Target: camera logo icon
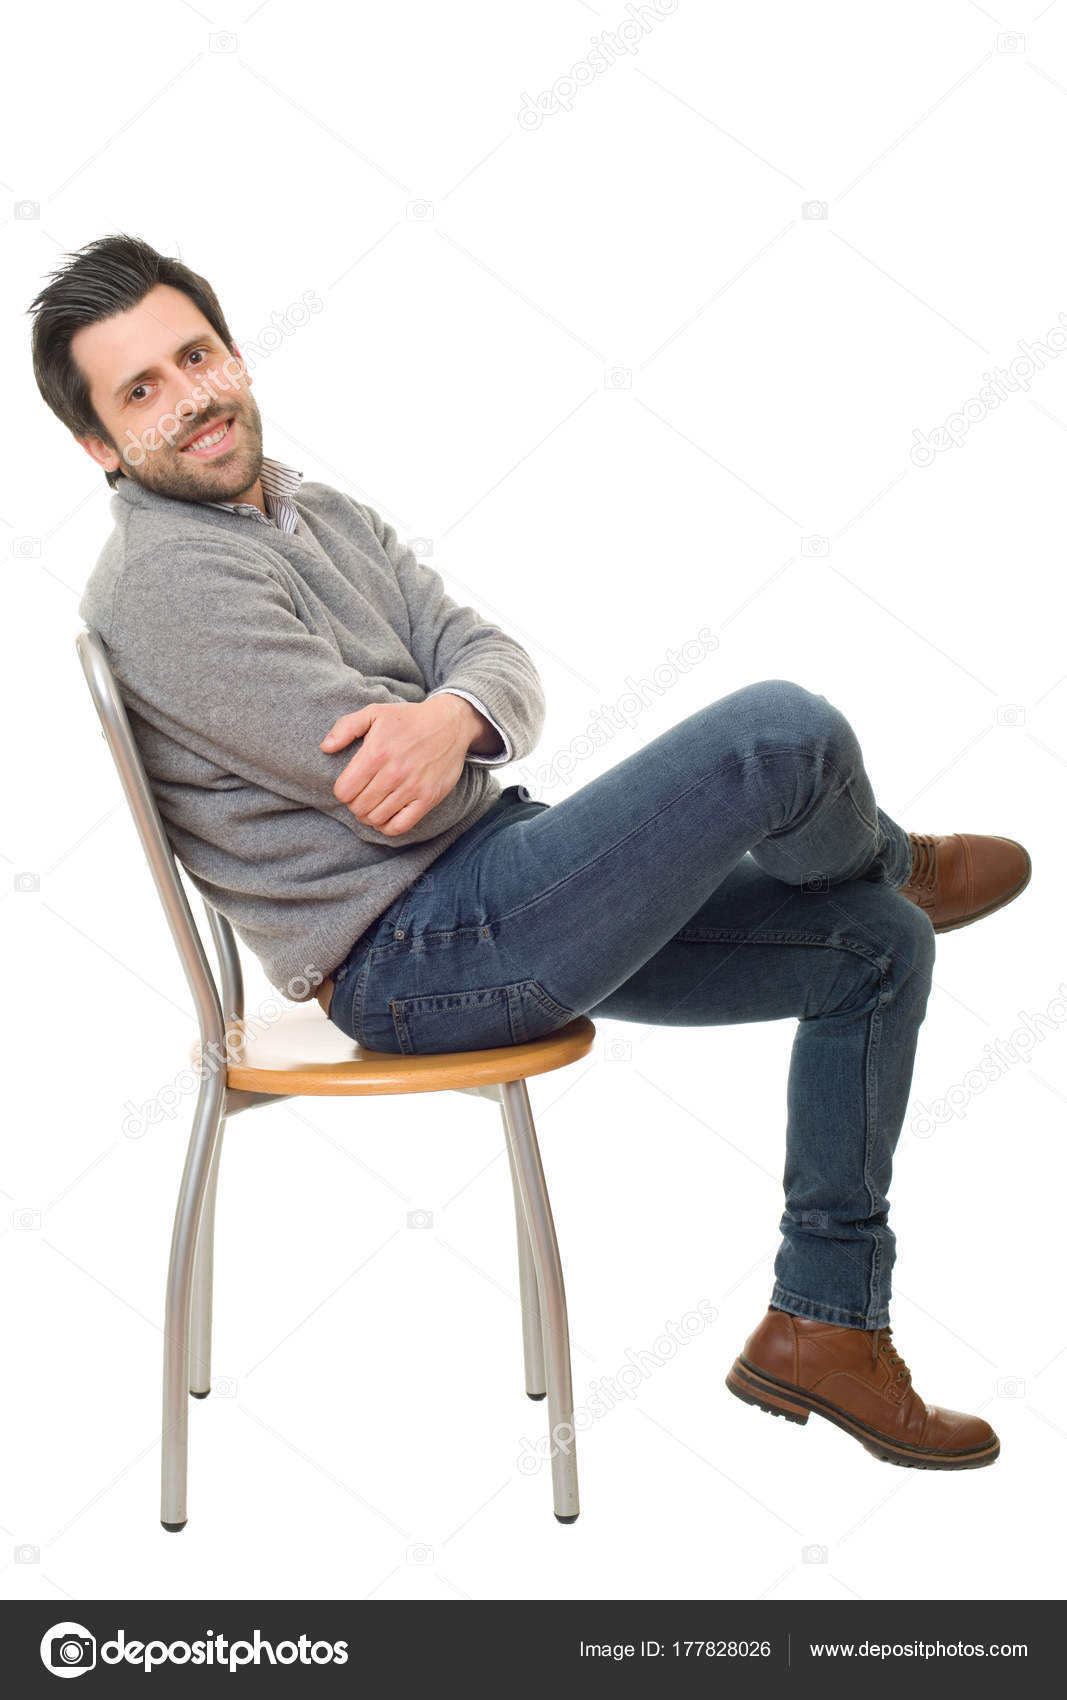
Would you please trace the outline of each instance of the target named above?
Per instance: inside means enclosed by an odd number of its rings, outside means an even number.
[[[64,1678],[80,1676],[96,1666],[96,1640],[84,1625],[72,1622],[54,1624],[44,1635],[41,1642],[41,1656],[43,1664],[55,1675]]]
[[[997,724],[1008,727],[1020,726],[1025,724],[1026,714],[1025,707],[1020,704],[1007,703],[998,705],[994,712],[994,719]]]
[[[406,1221],[408,1229],[427,1230],[433,1226],[433,1211],[425,1209],[417,1209],[407,1213]]]
[[[828,538],[819,534],[812,534],[801,538],[801,554],[814,557],[824,557],[830,552],[830,542]]]
[[[1016,1398],[1021,1398],[1025,1396],[1026,1383],[1022,1378],[1011,1376],[1006,1376],[998,1379],[996,1383],[996,1391],[999,1397]]]

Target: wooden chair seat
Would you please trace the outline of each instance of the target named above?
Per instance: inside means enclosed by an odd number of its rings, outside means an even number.
[[[346,1037],[313,1000],[295,1007],[267,1025],[249,1018],[226,1026],[228,1061],[226,1084],[229,1090],[280,1095],[341,1096],[438,1091],[518,1080],[565,1066],[590,1052],[595,1036],[595,1025],[583,1014],[543,1038],[511,1046],[435,1054],[401,1055],[363,1048]],[[203,1048],[199,1039],[192,1045],[192,1063],[199,1072]]]

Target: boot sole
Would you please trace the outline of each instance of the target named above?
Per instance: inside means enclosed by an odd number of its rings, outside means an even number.
[[[877,1459],[904,1466],[931,1469],[954,1470],[983,1467],[995,1461],[1000,1451],[999,1439],[981,1446],[954,1453],[936,1452],[894,1441],[863,1423],[843,1409],[816,1395],[772,1378],[749,1363],[742,1355],[736,1359],[726,1378],[726,1387],[743,1402],[798,1424],[806,1423],[810,1414],[820,1415],[852,1435]]]
[[[1000,898],[994,903],[981,910],[965,916],[951,923],[938,925],[932,922],[933,930],[937,933],[943,933],[963,927],[988,916],[1015,899],[1029,884],[1032,872],[1032,866],[1024,846],[1013,840],[1005,840],[1024,851],[1028,858],[1026,876],[1014,890]]]

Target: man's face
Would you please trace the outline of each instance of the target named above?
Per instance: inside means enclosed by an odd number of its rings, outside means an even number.
[[[121,468],[128,477],[165,496],[199,502],[247,500],[258,481],[263,462],[261,417],[248,388],[251,381],[238,354],[233,356],[189,297],[168,285],[156,285],[136,307],[74,333],[71,354],[89,384],[90,398],[107,436],[77,439],[106,472]],[[190,445],[228,425],[222,440],[205,448]]]

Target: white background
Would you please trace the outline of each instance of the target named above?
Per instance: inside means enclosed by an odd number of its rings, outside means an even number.
[[[926,468],[909,451],[1067,311],[1062,169],[1067,129],[1067,4],[677,4],[531,130],[518,115],[632,16],[621,3],[260,5],[249,13],[175,2],[103,14],[65,0],[10,19],[0,218],[6,387],[0,537],[6,583],[2,667],[7,744],[1,902],[10,1011],[0,1225],[6,1328],[0,1587],[8,1597],[67,1598],[998,1598],[1062,1594],[1062,1541],[1048,1505],[1064,1486],[1067,1348],[1063,1311],[1064,929],[1062,838],[1067,719],[1062,603],[1067,356],[1056,356]],[[193,1103],[142,1139],[123,1136],[122,1117],[185,1068],[195,1027],[190,998],[74,652],[77,598],[112,523],[105,480],[39,400],[28,359],[28,301],[67,252],[118,229],[139,234],[210,278],[242,346],[313,289],[325,305],[254,369],[268,452],[375,505],[444,575],[449,592],[505,626],[536,659],[550,704],[539,750],[499,775],[555,802],[705,703],[758,678],[787,677],[829,697],[853,722],[881,805],[908,830],[1005,833],[1031,849],[1034,879],[1016,904],[941,939],[893,1185],[894,1335],[923,1397],[991,1420],[1004,1448],[993,1468],[954,1474],[893,1469],[826,1422],[786,1426],[730,1397],[724,1374],[767,1306],[778,1237],[790,1022],[680,1031],[602,1021],[588,1059],[530,1084],[566,1275],[577,1402],[706,1298],[718,1318],[580,1438],[581,1519],[569,1528],[552,1518],[548,1471],[524,1477],[515,1459],[548,1420],[523,1394],[512,1199],[497,1110],[468,1096],[292,1101],[235,1119],[226,1136],[218,1211],[215,1397],[191,1407],[189,1527],[177,1538],[158,1526],[161,1326],[168,1242]],[[706,625],[719,645],[592,753],[579,741],[592,718]],[[1030,1052],[926,1137],[915,1117],[1050,1007]],[[249,1008],[270,989],[246,952]]]

